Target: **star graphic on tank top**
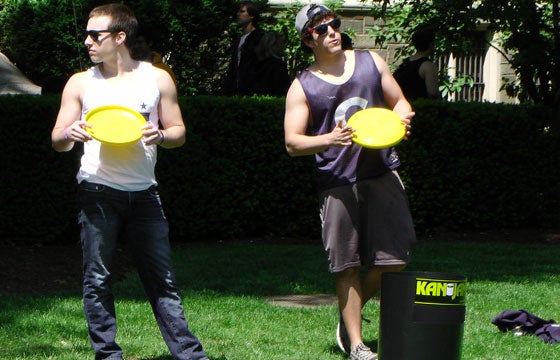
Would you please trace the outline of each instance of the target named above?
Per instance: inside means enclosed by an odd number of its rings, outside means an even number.
[[[145,110],[147,108],[147,104],[143,103],[140,105],[142,110]]]

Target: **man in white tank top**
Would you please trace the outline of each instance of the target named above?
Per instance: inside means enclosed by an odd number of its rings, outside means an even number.
[[[93,9],[90,13],[84,42],[95,67],[71,76],[64,89],[59,113],[51,135],[53,148],[60,152],[71,150],[76,142],[84,143],[84,151],[78,176],[78,202],[84,265],[83,300],[90,338],[96,359],[122,359],[123,351],[116,342],[116,317],[111,285],[112,260],[119,236],[123,236],[134,260],[163,337],[174,359],[207,359],[200,342],[189,330],[171,266],[167,219],[164,214],[154,173],[158,146],[169,148],[179,147],[185,143],[185,130],[174,82],[167,72],[148,63],[135,60],[129,52],[138,32],[138,22],[133,12],[123,4],[106,4]],[[91,126],[84,120],[90,110],[103,105],[120,105],[136,110],[146,118],[146,125],[141,127],[142,138],[131,144],[119,146],[100,143],[85,130]]]
[[[341,21],[334,12],[322,5],[308,4],[296,16],[296,28],[304,44],[313,51],[315,61],[297,76],[287,93],[284,125],[286,149],[291,156],[315,155],[320,179],[336,179],[320,183],[322,234],[325,251],[329,259],[330,271],[336,275],[336,290],[340,313],[337,337],[340,348],[354,360],[376,360],[378,355],[363,343],[361,309],[379,289],[382,272],[403,270],[408,260],[410,245],[416,240],[405,191],[394,169],[391,165],[383,169],[383,163],[367,163],[372,159],[383,154],[379,151],[368,152],[352,142],[354,130],[346,125],[350,105],[363,108],[382,106],[398,112],[410,136],[410,120],[414,114],[385,62],[378,54],[368,51],[342,50],[340,29]],[[361,277],[361,267],[365,268],[365,275]],[[376,165],[381,171],[371,171]]]

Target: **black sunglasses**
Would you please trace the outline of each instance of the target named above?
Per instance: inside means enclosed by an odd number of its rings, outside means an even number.
[[[100,33],[108,33],[112,34],[115,33],[115,32],[108,29],[104,30],[84,30],[83,33],[85,39],[87,39],[88,35],[92,40],[96,42],[100,40],[99,39]],[[104,39],[103,37],[102,41]]]
[[[321,24],[314,27],[310,27],[309,30],[311,33],[315,32],[320,36],[321,36],[327,33],[329,25],[333,30],[337,30],[340,28],[341,24],[341,19],[337,17],[330,21],[331,22]]]

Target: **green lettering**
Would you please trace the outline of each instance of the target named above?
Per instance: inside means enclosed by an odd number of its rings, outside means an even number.
[[[447,286],[447,284],[445,283],[440,282],[435,284],[437,284],[437,290],[436,296],[446,296]]]
[[[437,296],[437,283],[431,282],[426,286],[426,290],[427,294],[433,296]]]
[[[457,296],[459,296],[464,297],[466,294],[466,284],[464,283],[459,283],[457,287]]]
[[[427,283],[428,282],[422,281],[417,280],[416,295],[426,295],[426,292],[425,287]]]

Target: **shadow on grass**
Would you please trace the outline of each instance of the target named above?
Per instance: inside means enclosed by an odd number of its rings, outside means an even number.
[[[418,245],[413,251],[413,259],[407,270],[430,271],[461,274],[467,276],[469,282],[474,281],[519,282],[530,280],[535,282],[542,281],[550,281],[551,276],[557,276],[557,260],[560,255],[560,246],[534,243],[530,244],[504,242],[476,243],[465,242],[435,243],[425,242]]]
[[[265,296],[296,294],[334,294],[334,278],[328,271],[328,263],[321,244],[318,240],[313,243],[308,242],[301,244],[240,241],[213,243],[187,243],[176,246],[173,252],[173,260],[177,283],[182,293],[202,291],[226,295]],[[560,245],[528,244],[500,242],[482,243],[461,241],[457,242],[421,242],[413,248],[411,262],[406,270],[450,273],[464,275],[471,281],[487,281],[514,282],[548,280],[557,273],[557,260],[560,256]],[[136,272],[132,271],[126,278],[114,284],[116,298],[142,300],[146,298]],[[0,303],[14,301],[19,302],[19,306],[25,307],[28,301],[32,308],[42,302],[34,303],[34,296],[0,296]],[[80,288],[53,293],[58,297],[80,297]],[[17,314],[0,312],[0,322],[11,322]],[[36,298],[44,298],[47,294]]]
[[[328,264],[320,242],[312,244],[278,244],[240,241],[239,242],[204,244],[185,244],[174,250],[174,262],[177,281],[182,292],[207,291],[227,295],[264,296],[295,294],[332,294],[334,290],[334,278],[328,271]],[[552,245],[497,242],[489,243],[447,242],[420,242],[413,249],[411,262],[406,270],[438,272],[464,275],[471,281],[521,282],[530,279],[534,281],[550,281],[550,276],[557,275],[557,260],[560,256],[560,246]],[[124,286],[119,286],[120,296],[135,298],[145,298],[138,279],[134,273],[123,282]]]
[[[185,244],[175,249],[173,257],[176,279],[181,293],[207,291],[228,295],[263,296],[294,294],[334,293],[334,279],[328,272],[328,264],[320,244],[285,244],[255,243],[246,241],[241,242],[205,244]],[[130,277],[116,286],[120,297],[131,298],[145,298],[137,275],[133,272]]]

